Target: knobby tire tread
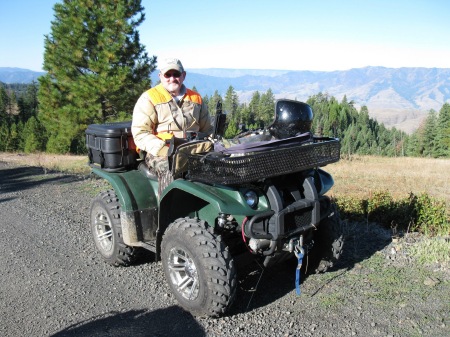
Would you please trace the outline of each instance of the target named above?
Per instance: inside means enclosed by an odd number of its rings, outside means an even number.
[[[117,267],[122,266],[129,266],[134,262],[135,258],[135,249],[129,246],[124,243],[123,238],[121,223],[121,219],[120,214],[121,208],[119,200],[114,190],[108,190],[100,193],[99,198],[109,210],[111,215],[111,223],[113,227],[114,236],[116,248],[117,250],[114,259],[108,259],[107,262],[112,265]]]
[[[185,218],[175,220],[169,227],[164,235],[167,241],[173,235],[177,236],[182,235],[181,233],[195,244],[197,254],[201,257],[201,262],[204,268],[208,290],[206,308],[198,309],[186,308],[198,316],[206,315],[212,317],[217,317],[222,316],[233,302],[236,291],[237,283],[236,270],[234,262],[226,246],[220,236],[215,236],[207,230],[204,222],[196,218]],[[163,245],[166,244],[163,237]]]

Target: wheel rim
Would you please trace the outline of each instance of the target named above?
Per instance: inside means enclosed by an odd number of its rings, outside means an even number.
[[[98,212],[95,217],[94,224],[94,236],[99,246],[104,252],[108,252],[112,250],[113,246],[113,237],[112,226],[108,217],[104,212]]]
[[[199,284],[197,268],[193,260],[186,251],[180,248],[174,248],[170,249],[168,266],[171,282],[182,296],[184,298],[188,300],[194,300],[198,297],[199,291]]]

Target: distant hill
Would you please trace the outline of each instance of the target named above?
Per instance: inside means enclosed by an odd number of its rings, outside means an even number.
[[[304,71],[212,68],[208,69],[189,69],[185,84],[190,87],[195,86],[202,95],[213,95],[216,89],[223,96],[231,84],[238,94],[241,103],[248,102],[254,91],[266,92],[270,87],[276,98],[287,98],[305,101],[311,96],[320,92],[336,97],[339,101],[346,95],[348,101],[353,101],[357,108],[365,104],[369,109],[370,116],[388,127],[394,126],[407,132],[411,132],[416,129],[427,115],[430,109],[439,110],[445,102],[450,102],[450,69],[434,68],[401,68],[367,67],[340,71]],[[16,68],[0,68],[0,81],[6,83],[29,83],[45,73]],[[159,82],[156,70],[151,76],[153,83]]]
[[[186,83],[191,86],[195,85],[201,94],[212,95],[216,89],[223,95],[231,84],[239,96],[241,102],[249,101],[253,92],[257,90],[264,93],[270,87],[276,98],[289,98],[304,101],[309,97],[320,92],[329,94],[340,100],[346,95],[348,101],[354,101],[355,107],[366,105],[371,116],[388,127],[396,127],[409,133],[416,129],[427,115],[430,109],[439,111],[443,104],[450,101],[450,69],[428,68],[400,68],[367,67],[340,71],[325,72],[321,71],[278,71],[280,72],[263,70],[259,74],[255,69],[246,74],[238,77],[223,75],[236,70],[218,69],[203,69],[199,75],[194,68],[187,76]]]
[[[46,73],[44,72],[38,72],[26,69],[18,68],[4,67],[0,67],[0,82],[7,83],[20,83],[22,84],[31,83],[33,80],[37,82],[37,78]]]

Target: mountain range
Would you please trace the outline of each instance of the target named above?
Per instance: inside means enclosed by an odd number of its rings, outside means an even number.
[[[367,106],[371,117],[388,127],[395,127],[409,133],[415,130],[431,109],[439,111],[443,104],[450,101],[450,69],[444,68],[401,68],[365,67],[339,71],[300,71],[278,70],[236,69],[222,69],[218,68],[204,69],[187,69],[187,77],[185,82],[188,87],[194,86],[203,95],[211,96],[217,90],[223,97],[231,84],[238,95],[240,103],[249,102],[254,91],[266,92],[270,87],[276,98],[285,98],[306,101],[310,96],[320,93],[327,94],[341,100],[345,95],[348,101],[353,101],[355,107]],[[45,73],[16,68],[0,68],[0,81],[6,83],[28,83]],[[158,75],[156,71],[152,74],[152,83],[157,83]]]
[[[16,83],[25,84],[30,83],[33,81],[37,82],[37,78],[45,74],[45,72],[39,72],[21,68],[5,67],[0,67],[0,82],[8,84]]]

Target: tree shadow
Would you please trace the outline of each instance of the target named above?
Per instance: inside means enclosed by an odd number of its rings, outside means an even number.
[[[5,202],[6,202],[16,199],[14,198],[8,197],[10,198],[0,198],[0,203]],[[1,192],[1,188],[0,190]]]
[[[148,311],[143,309],[139,310],[132,310],[125,312],[110,312],[70,326],[50,336],[53,337],[76,336],[97,336],[102,337],[125,336],[148,336],[163,337],[167,336],[194,337],[207,336],[203,328],[190,313],[177,306],[169,306],[171,307]]]
[[[59,174],[56,172],[47,170],[41,167],[28,167],[24,166],[4,168],[0,165],[0,193],[5,193],[21,191],[30,189],[36,186],[43,185],[56,182],[61,183],[68,183],[76,181],[80,179],[79,177],[73,175]]]
[[[393,233],[392,230],[387,228],[380,223],[361,221],[343,221],[343,232],[345,239],[345,244],[342,256],[339,260],[334,269],[351,269],[358,263],[369,258],[377,252],[381,251],[392,242]]]

